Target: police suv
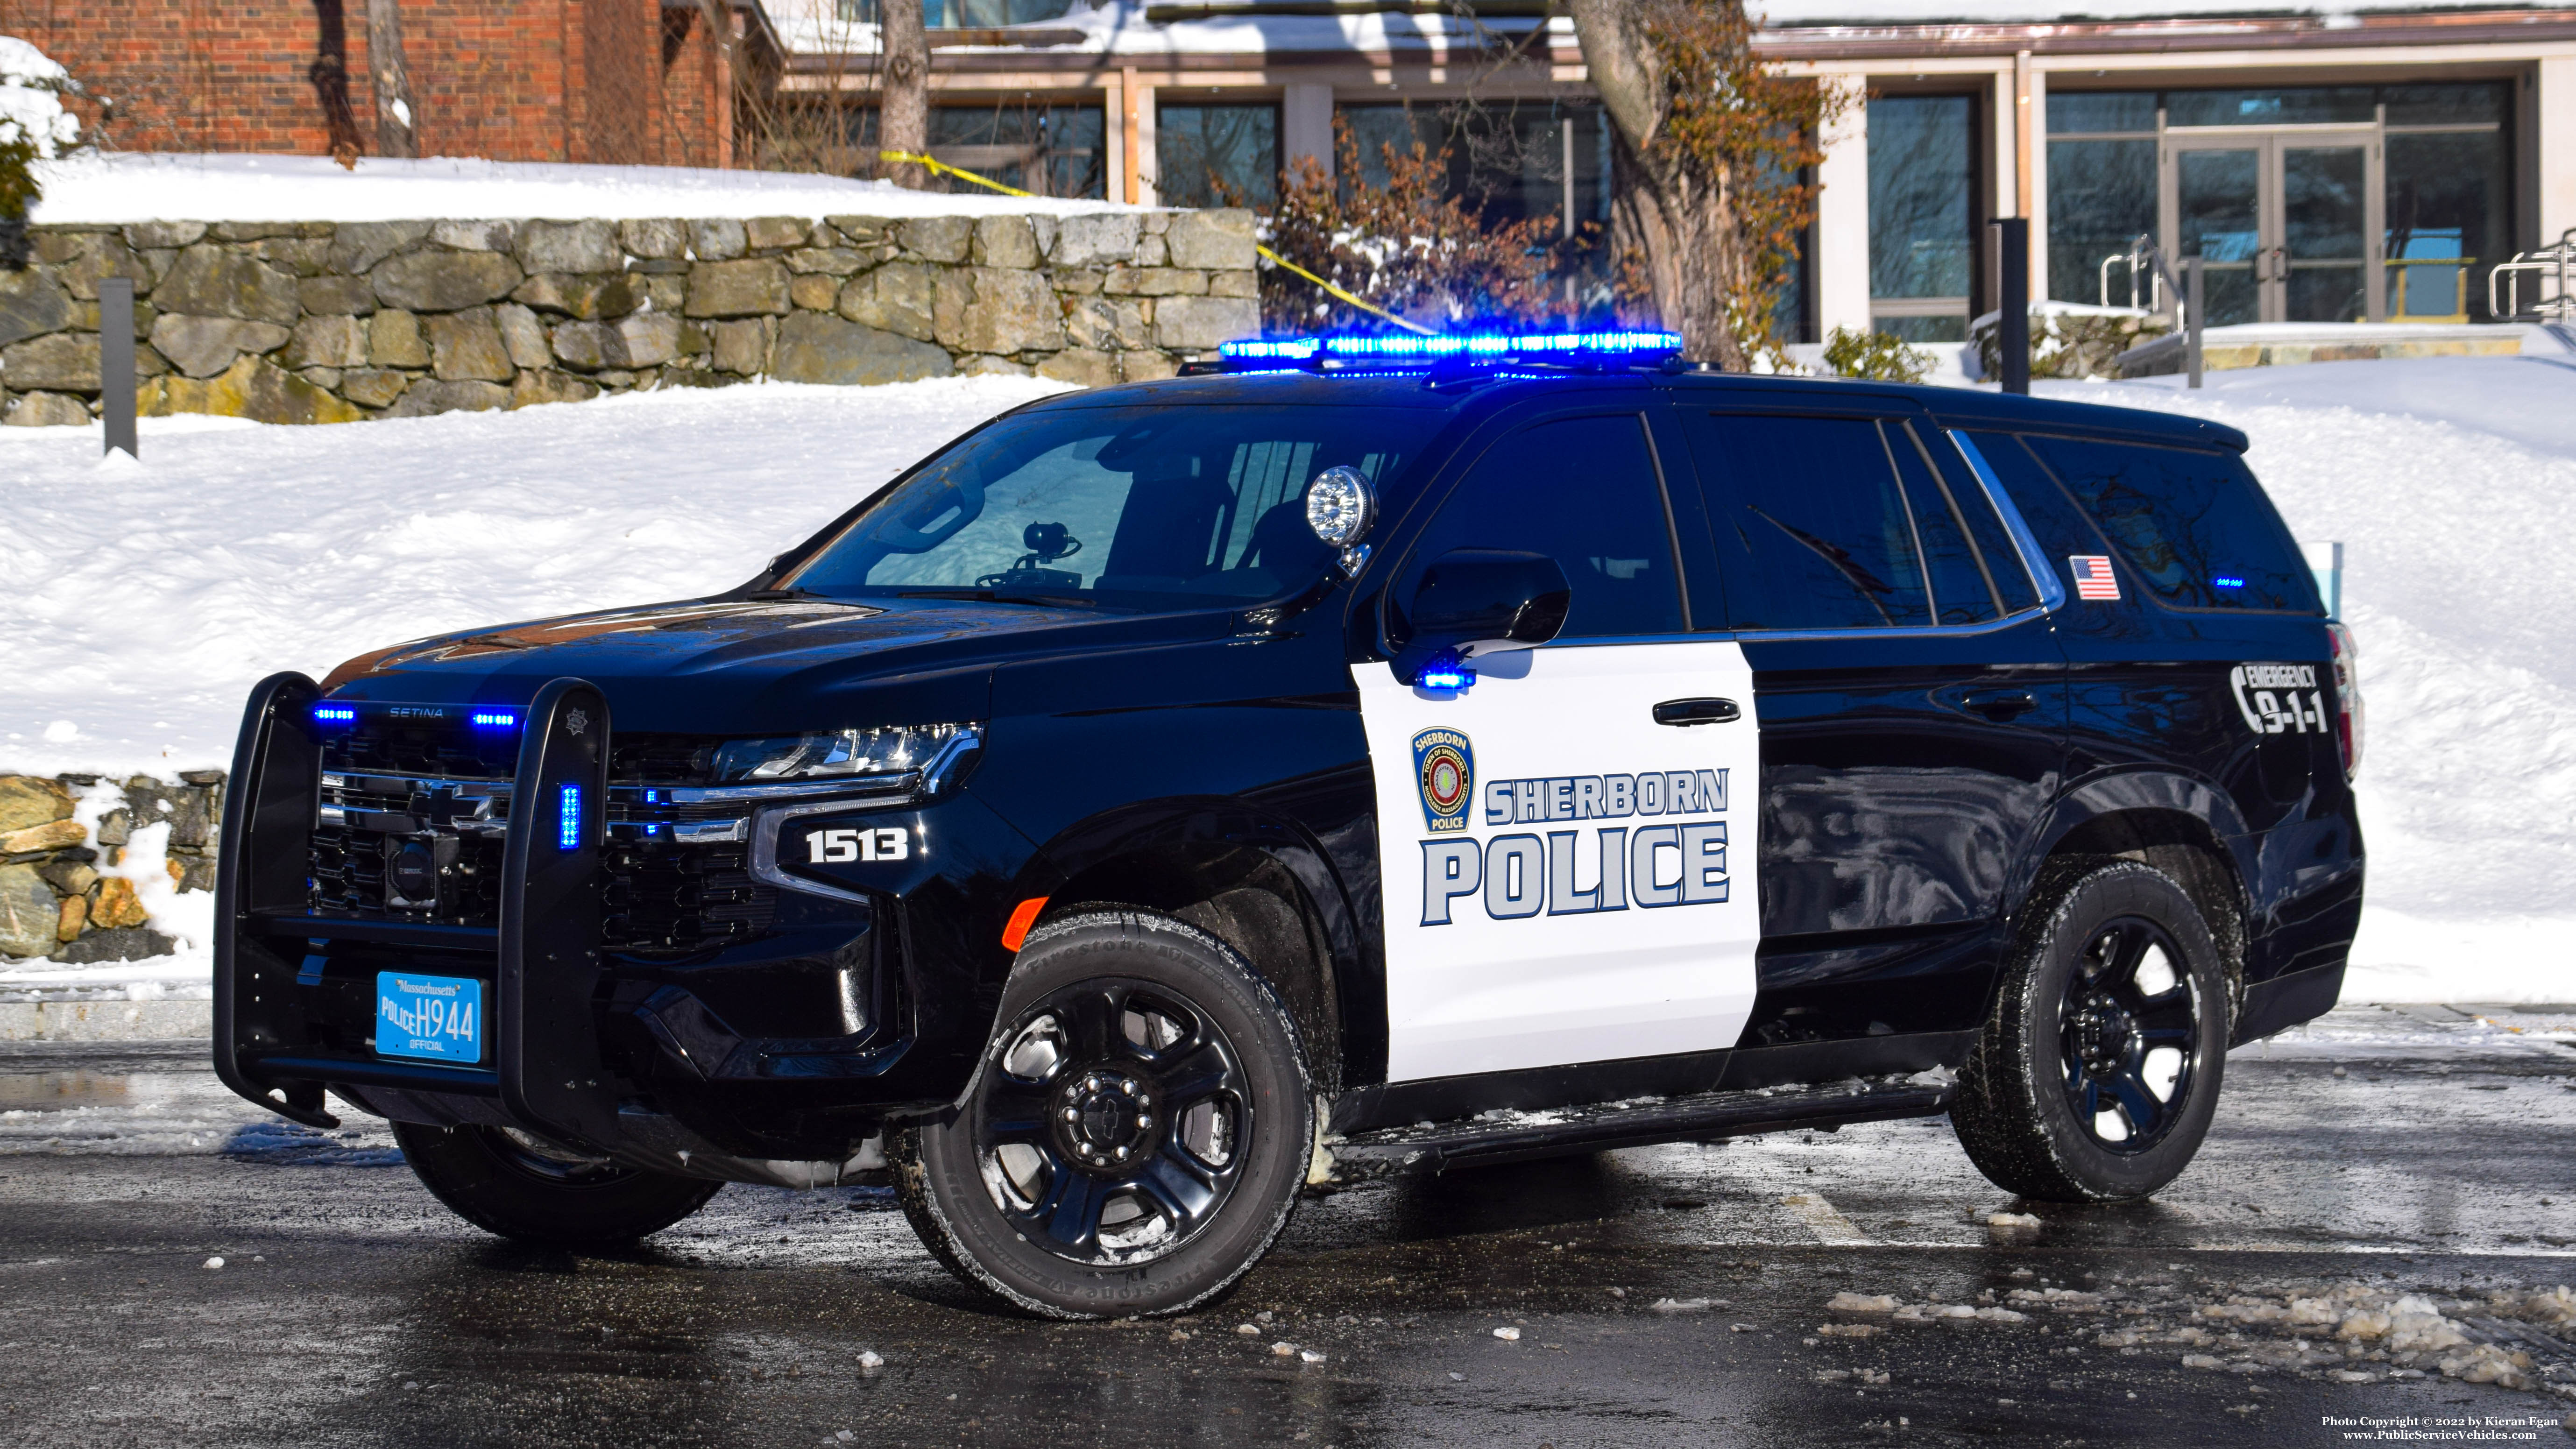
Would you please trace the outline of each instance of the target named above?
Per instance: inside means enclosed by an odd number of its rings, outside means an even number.
[[[221,878],[215,1066],[235,1091],[296,1121],[330,1126],[324,1094],[386,1119],[430,1191],[495,1234],[572,1246],[628,1241],[687,1217],[727,1180],[815,1187],[886,1175],[932,1253],[1003,1302],[1063,1317],[1180,1312],[1222,1293],[1264,1253],[1307,1186],[1622,1146],[1948,1113],[1971,1160],[2004,1190],[2053,1201],[2138,1199],[2181,1172],[2210,1126],[2228,1049],[2331,1007],[2361,906],[2363,852],[2349,783],[2362,732],[2351,648],[2227,427],[2172,416],[1958,391],[1704,374],[1675,364],[1667,335],[1243,342],[1190,377],[1044,399],[959,438],[722,595],[434,637],[257,686],[238,745]]]

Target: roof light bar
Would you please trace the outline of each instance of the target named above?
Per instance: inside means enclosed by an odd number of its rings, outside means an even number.
[[[1324,359],[1366,360],[1398,364],[1461,357],[1473,360],[1539,356],[1614,356],[1654,361],[1678,353],[1683,339],[1669,331],[1618,331],[1538,333],[1478,333],[1436,336],[1392,335],[1330,336],[1284,339],[1245,339],[1223,343],[1218,351],[1228,362],[1302,365]]]

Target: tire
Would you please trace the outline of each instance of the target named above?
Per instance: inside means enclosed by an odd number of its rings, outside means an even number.
[[[567,1248],[608,1248],[626,1245],[690,1216],[723,1186],[721,1182],[669,1175],[578,1156],[528,1135],[486,1126],[438,1127],[395,1121],[392,1129],[409,1165],[432,1194],[460,1216],[491,1233],[521,1242]]]
[[[899,1201],[924,1244],[959,1277],[1015,1308],[1070,1319],[1176,1314],[1225,1293],[1268,1249],[1287,1223],[1306,1175],[1316,1131],[1313,1094],[1296,1025],[1275,995],[1234,950],[1207,933],[1162,915],[1116,910],[1084,913],[1043,925],[1026,940],[1003,996],[995,1032],[960,1108],[943,1120],[888,1132]]]
[[[2142,863],[2094,860],[2054,870],[2035,888],[1992,1014],[1960,1076],[1950,1117],[1970,1160],[1997,1186],[2025,1198],[2063,1203],[2143,1199],[2173,1180],[2188,1165],[2206,1135],[2219,1095],[2230,1022],[2228,982],[2212,934],[2192,900],[2172,878]]]

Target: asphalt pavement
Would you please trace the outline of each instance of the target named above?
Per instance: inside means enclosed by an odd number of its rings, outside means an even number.
[[[583,1257],[507,1246],[453,1219],[419,1188],[370,1118],[328,1135],[273,1121],[220,1091],[190,1045],[0,1046],[0,1443],[38,1445],[1383,1445],[2314,1444],[2368,1442],[2561,1442],[2576,1393],[2575,1299],[2531,1297],[2576,1279],[2576,1014],[2360,1007],[2230,1059],[2218,1122],[2193,1169],[2151,1204],[2084,1210],[2015,1202],[1978,1177],[1940,1119],[1614,1153],[1370,1186],[1304,1202],[1276,1252],[1223,1303],[1178,1321],[1056,1326],[980,1304],[932,1263],[883,1192],[727,1188],[699,1215],[625,1256]]]

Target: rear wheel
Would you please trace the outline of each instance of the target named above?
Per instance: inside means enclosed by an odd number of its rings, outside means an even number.
[[[2033,893],[2034,923],[2023,932],[1992,1015],[1961,1077],[1951,1116],[1963,1148],[1991,1182],[2024,1197],[2056,1202],[2144,1198],[2177,1177],[2195,1155],[2215,1112],[2229,1029],[2229,996],[2215,941],[2197,908],[2174,879],[2144,864],[2124,860],[2065,871]]]
[[[1216,1297],[1247,1271],[1282,1231],[1304,1178],[1314,1136],[1314,1106],[1295,1025],[1266,984],[1222,941],[1174,919],[1138,912],[1102,911],[1047,924],[1027,939],[1003,998],[1000,1023],[962,1108],[947,1120],[889,1133],[899,1198],[925,1245],[960,1277],[1021,1308],[1061,1318],[1181,1312]]]
[[[627,1244],[689,1217],[723,1186],[720,1182],[662,1174],[582,1155],[519,1130],[478,1125],[445,1128],[395,1121],[392,1129],[409,1165],[432,1194],[460,1216],[492,1233],[519,1241],[561,1247],[609,1247]]]

